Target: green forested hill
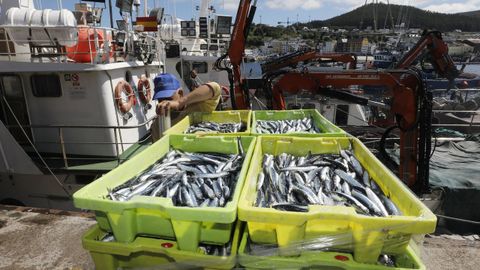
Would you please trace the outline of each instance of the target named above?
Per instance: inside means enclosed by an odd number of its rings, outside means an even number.
[[[390,5],[391,13],[388,14],[387,23],[387,28],[390,28],[391,23],[390,14],[392,14],[394,23],[403,21],[408,23],[409,28],[423,28],[434,29],[442,31],[451,31],[457,29],[464,31],[480,31],[480,20],[472,20],[472,16],[480,16],[480,11],[476,11],[456,14],[446,14],[428,11],[409,6],[395,5]],[[323,26],[350,28],[359,28],[363,18],[363,28],[369,26],[373,26],[374,9],[376,9],[377,18],[377,28],[384,28],[385,20],[387,16],[388,5],[381,3],[376,5],[372,4],[364,6],[338,16],[322,21],[313,21],[305,25],[316,28]]]

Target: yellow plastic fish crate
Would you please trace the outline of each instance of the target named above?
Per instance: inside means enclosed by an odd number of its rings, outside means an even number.
[[[243,234],[238,252],[238,261],[242,269],[323,269],[348,270],[425,270],[425,266],[419,257],[410,246],[406,248],[406,253],[396,256],[396,266],[392,267],[376,264],[369,264],[356,262],[350,253],[326,251],[315,251],[311,250],[302,252],[300,256],[281,256],[277,254],[279,250],[275,248],[267,248],[257,253],[251,254],[247,244],[249,240],[248,233],[246,229]]]
[[[237,204],[247,171],[256,139],[252,137],[240,137],[245,153],[245,157],[232,198],[224,207],[194,207],[196,208],[174,206],[170,198],[141,196],[136,196],[128,201],[113,201],[107,198],[108,189],[112,189],[139,174],[165,155],[171,148],[191,152],[212,152],[237,154],[237,137],[202,137],[191,135],[167,135],[134,157],[90,184],[73,194],[74,204],[77,208],[94,210],[98,224],[102,230],[113,232],[118,242],[131,242],[139,235],[146,235],[176,240],[181,250],[195,251],[200,242],[214,244],[223,244],[228,242],[237,216]]]
[[[131,268],[140,269],[191,269],[191,267],[209,269],[231,269],[235,266],[238,246],[240,238],[240,233],[241,225],[239,221],[231,238],[232,243],[230,255],[226,256],[221,256],[207,255],[198,250],[192,252],[180,250],[178,244],[174,241],[152,238],[142,237],[138,237],[131,243],[107,242],[99,241],[108,234],[96,225],[86,233],[82,239],[82,243],[84,248],[89,251],[97,270],[111,270]]]
[[[281,247],[286,247],[308,239],[317,238],[335,248],[347,249],[353,251],[354,259],[359,262],[373,263],[382,252],[388,254],[403,254],[406,250],[412,235],[430,233],[434,231],[436,226],[436,217],[427,207],[423,205],[409,189],[368,150],[358,139],[345,137],[333,138],[305,138],[287,137],[283,138],[266,136],[258,138],[245,183],[239,202],[238,216],[240,220],[247,222],[248,227],[252,241],[259,243],[266,243],[277,244]],[[403,216],[374,217],[357,214],[353,207],[337,206],[309,205],[308,212],[298,212],[282,211],[271,208],[261,208],[253,206],[257,195],[256,187],[257,177],[261,169],[263,156],[266,153],[276,155],[283,153],[295,155],[306,155],[310,150],[312,154],[325,153],[338,153],[340,148],[345,149],[350,146],[350,141],[356,157],[383,191],[398,207],[402,212]]]
[[[257,136],[261,135],[264,136],[289,136],[312,137],[339,137],[347,135],[344,131],[329,121],[325,118],[315,109],[302,109],[298,110],[267,110],[253,111],[252,116],[252,123],[251,134]],[[259,133],[256,128],[258,120],[293,120],[305,118],[306,117],[311,117],[313,121],[316,126],[322,133],[317,133],[297,132],[282,134],[267,134]]]
[[[219,123],[224,123],[231,122],[238,123],[240,122],[245,125],[246,129],[242,132],[230,133],[195,133],[197,134],[214,135],[237,136],[243,136],[250,135],[250,131],[251,117],[252,112],[249,110],[236,110],[234,111],[215,111],[211,113],[199,112],[195,112],[191,114],[184,118],[172,127],[165,131],[163,135],[181,134],[185,134],[186,130],[193,124],[202,122],[207,121]]]

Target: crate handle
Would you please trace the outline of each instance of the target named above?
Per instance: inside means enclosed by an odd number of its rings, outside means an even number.
[[[267,111],[266,110],[265,115],[270,116],[274,115],[276,113],[272,111]]]
[[[184,142],[193,142],[198,138],[201,136],[196,136],[194,137],[185,137],[183,138]]]
[[[290,137],[286,138],[282,138],[277,140],[276,143],[291,143],[295,140],[294,139],[293,137]]]
[[[303,118],[305,118],[307,116],[305,112],[303,110],[299,110],[297,111],[293,111],[294,116],[295,115],[299,115]]]
[[[221,141],[226,143],[230,143],[237,139],[237,137],[220,137],[220,139]]]

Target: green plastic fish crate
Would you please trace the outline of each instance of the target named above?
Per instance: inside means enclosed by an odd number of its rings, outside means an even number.
[[[207,121],[219,123],[235,122],[236,123],[241,122],[245,125],[246,129],[242,132],[230,133],[197,133],[195,134],[214,135],[237,136],[245,136],[250,135],[250,130],[251,116],[252,112],[249,110],[238,110],[234,111],[215,111],[211,113],[199,112],[195,112],[191,114],[184,118],[172,127],[165,131],[163,135],[181,134],[185,134],[186,130],[193,124],[202,122]]]
[[[284,247],[313,238],[323,239],[334,247],[351,250],[356,261],[364,263],[373,263],[382,252],[386,254],[404,254],[412,236],[417,234],[421,235],[433,232],[436,226],[436,217],[429,209],[418,200],[416,196],[357,139],[344,137],[332,138],[309,138],[287,137],[283,138],[264,136],[257,138],[257,142],[243,189],[240,197],[238,215],[240,220],[246,221],[252,241],[258,243],[275,244]],[[308,212],[298,212],[282,211],[271,208],[253,207],[257,194],[256,189],[257,177],[261,169],[263,156],[265,153],[276,155],[283,153],[295,155],[305,155],[310,152],[314,154],[323,153],[338,153],[340,148],[346,150],[350,143],[351,142],[355,156],[383,191],[398,207],[402,212],[403,216],[374,217],[357,214],[353,207],[338,206],[308,205]]]
[[[203,137],[191,135],[167,135],[134,157],[78,191],[74,195],[74,204],[77,208],[93,210],[95,211],[97,221],[101,229],[112,232],[118,241],[128,243],[133,241],[137,235],[146,235],[176,240],[180,249],[195,252],[200,242],[214,244],[223,244],[228,242],[237,216],[237,208],[239,196],[244,182],[256,139],[252,137],[240,137],[246,155],[232,198],[224,207],[180,207],[174,206],[170,198],[142,196],[136,196],[128,201],[113,201],[106,198],[108,193],[107,189],[112,189],[139,174],[165,155],[172,148],[190,152],[212,152],[237,154],[237,137]]]
[[[198,250],[192,252],[180,250],[177,243],[174,241],[143,237],[137,237],[132,243],[106,242],[98,241],[108,234],[96,225],[86,233],[82,239],[82,243],[84,248],[89,251],[92,258],[97,269],[105,270],[130,269],[134,268],[149,269],[190,269],[194,267],[208,269],[231,269],[235,266],[238,247],[241,234],[241,225],[239,221],[232,236],[232,245],[230,255],[226,256],[205,255]]]
[[[312,137],[340,137],[346,135],[345,131],[336,126],[325,118],[315,109],[302,109],[300,110],[271,110],[253,111],[252,115],[252,123],[251,134],[257,136],[261,135],[264,136],[289,136]],[[283,134],[270,134],[258,133],[256,128],[258,120],[291,120],[302,119],[306,117],[312,117],[313,121],[316,126],[322,133],[295,132]]]
[[[406,253],[396,256],[396,267],[389,267],[378,264],[369,264],[356,262],[350,253],[326,251],[303,251],[300,256],[280,256],[274,252],[279,250],[273,249],[267,250],[254,255],[250,254],[247,246],[248,240],[248,232],[246,229],[243,234],[238,252],[238,261],[241,266],[246,269],[314,269],[349,270],[422,270],[426,269],[422,261],[410,246],[406,248]]]

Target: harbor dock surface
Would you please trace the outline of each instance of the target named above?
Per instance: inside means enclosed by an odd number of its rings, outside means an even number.
[[[83,249],[81,241],[83,234],[96,223],[92,213],[73,212],[25,207],[7,206],[0,206],[0,270],[21,270],[52,269],[67,270],[94,269],[94,265],[88,252]],[[480,257],[478,253],[480,246],[480,237],[476,235],[468,235],[437,234],[426,236],[421,251],[422,258],[427,268],[439,270],[454,269],[477,269],[480,264]]]

